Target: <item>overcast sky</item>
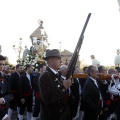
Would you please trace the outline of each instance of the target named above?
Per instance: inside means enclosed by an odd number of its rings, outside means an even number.
[[[48,36],[48,40],[50,44],[50,48],[59,48],[59,42],[61,42],[61,46],[62,50],[66,49],[73,52],[75,48],[88,13],[92,13],[90,20],[86,29],[82,46],[80,52],[80,56],[81,56],[80,60],[84,60],[88,64],[92,64],[91,60],[90,55],[94,55],[99,60],[101,64],[106,65],[114,65],[114,59],[116,55],[116,51],[119,47],[120,50],[120,14],[118,5],[117,0],[0,0],[0,43],[2,46],[3,51],[2,52],[3,55],[8,55],[10,62],[15,63],[17,55],[12,48],[12,45],[18,41],[21,36],[23,40],[23,44],[25,44],[29,47],[31,46],[31,42],[29,38],[30,34],[39,26],[38,21],[40,19],[44,21],[43,25]]]

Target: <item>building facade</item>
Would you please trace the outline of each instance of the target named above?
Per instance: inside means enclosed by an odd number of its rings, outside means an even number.
[[[62,64],[68,65],[69,64],[72,57],[73,53],[72,53],[69,51],[65,49],[63,50],[65,51],[61,51],[61,55],[63,55],[62,60]],[[77,59],[76,68],[77,66],[80,70],[80,64],[79,55],[78,57],[78,61]]]

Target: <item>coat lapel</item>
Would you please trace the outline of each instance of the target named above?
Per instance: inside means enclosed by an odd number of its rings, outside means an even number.
[[[50,72],[53,76],[55,76],[54,72],[48,67],[47,66],[46,71]]]
[[[98,87],[100,86],[97,87],[92,79],[91,78],[89,79],[91,83],[95,90],[96,89],[99,93],[99,88]]]

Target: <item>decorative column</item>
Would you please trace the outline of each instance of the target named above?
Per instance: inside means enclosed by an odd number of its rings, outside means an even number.
[[[16,52],[18,52],[18,60],[19,60],[21,55],[22,49],[22,38],[20,38],[19,41],[19,45],[17,47],[14,43],[13,48]]]

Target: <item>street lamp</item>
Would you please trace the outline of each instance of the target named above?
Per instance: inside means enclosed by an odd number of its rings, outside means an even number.
[[[22,49],[22,38],[20,38],[19,41],[19,45],[17,47],[14,43],[13,48],[13,49],[18,52],[18,59],[20,59],[20,57]]]

